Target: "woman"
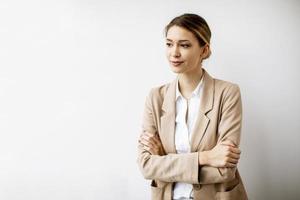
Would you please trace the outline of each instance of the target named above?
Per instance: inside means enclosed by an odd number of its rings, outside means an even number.
[[[151,187],[152,199],[158,200],[185,199],[202,199],[207,200],[216,199],[245,200],[247,196],[240,176],[237,169],[237,165],[241,152],[239,148],[242,117],[242,107],[239,87],[235,84],[212,78],[202,67],[202,62],[211,55],[210,44],[211,32],[209,26],[203,18],[195,14],[184,14],[173,19],[165,28],[166,44],[166,55],[172,71],[178,74],[173,82],[152,89],[146,100],[143,122],[143,131],[139,139],[138,152],[138,163],[144,178],[152,180]]]

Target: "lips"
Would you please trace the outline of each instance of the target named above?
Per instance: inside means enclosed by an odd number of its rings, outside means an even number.
[[[177,66],[181,65],[183,62],[184,61],[169,61],[173,64],[171,65]]]

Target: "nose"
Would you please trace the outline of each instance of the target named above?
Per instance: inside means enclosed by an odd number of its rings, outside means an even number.
[[[180,51],[177,45],[174,45],[171,51],[172,58],[173,57],[177,58],[180,57]]]

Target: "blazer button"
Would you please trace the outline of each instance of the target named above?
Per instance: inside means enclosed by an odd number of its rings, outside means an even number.
[[[195,187],[192,187],[196,190],[200,190],[201,189],[201,185],[199,184],[194,184],[193,186]]]

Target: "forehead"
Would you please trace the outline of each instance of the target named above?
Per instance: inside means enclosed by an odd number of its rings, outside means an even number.
[[[193,33],[186,29],[178,26],[173,26],[168,30],[167,34],[166,39],[169,39],[173,41],[186,40],[188,40],[192,42],[197,41],[197,39],[194,35]]]

